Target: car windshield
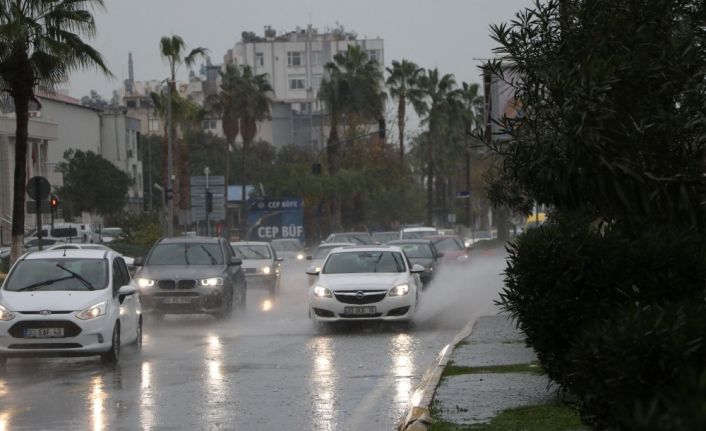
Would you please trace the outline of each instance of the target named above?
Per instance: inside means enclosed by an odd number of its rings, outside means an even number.
[[[56,259],[28,259],[18,262],[10,274],[4,286],[4,290],[11,291],[82,291],[107,288],[108,282],[107,261],[103,259],[90,259],[58,258]]]
[[[454,251],[463,250],[462,245],[455,239],[451,238],[442,239],[434,242],[436,248],[441,251]]]
[[[409,258],[433,258],[434,255],[431,246],[428,244],[411,243],[407,244],[395,244],[402,249]]]
[[[369,236],[365,234],[336,234],[332,236],[330,243],[331,242],[348,242],[354,244],[367,245],[371,245],[372,242]]]
[[[290,251],[295,252],[300,250],[296,242],[292,241],[271,241],[271,245],[274,250],[278,252],[285,251]]]
[[[402,235],[402,239],[420,239],[426,236],[434,235],[437,234],[437,231],[433,229],[429,229],[427,230],[404,231],[403,231]]]
[[[188,243],[180,243],[160,244],[154,247],[147,260],[146,265],[223,265],[223,256],[219,244],[209,243]]]
[[[407,271],[402,253],[386,251],[353,251],[331,254],[328,258],[322,272],[324,274],[374,273],[401,273]]]
[[[265,245],[244,245],[233,245],[232,247],[236,255],[240,256],[244,259],[270,259],[271,255],[269,247]]]
[[[372,237],[374,241],[382,243],[386,243],[400,238],[398,232],[378,232],[372,234]]]
[[[323,259],[334,249],[341,246],[326,247],[328,246],[322,246],[317,248],[312,257],[312,259],[317,260]]]

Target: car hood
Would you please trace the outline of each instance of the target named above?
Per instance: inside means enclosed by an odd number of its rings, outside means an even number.
[[[207,278],[217,276],[224,272],[224,266],[187,265],[158,265],[153,266],[147,266],[143,267],[136,273],[135,278],[166,279],[196,279]]]
[[[273,263],[271,259],[244,259],[242,262],[242,267],[245,268],[259,268],[267,266],[272,266]]]
[[[110,293],[105,289],[93,291],[35,291],[15,292],[3,291],[0,295],[0,302],[11,311],[40,311],[44,310],[57,311],[80,311],[106,299]]]
[[[397,285],[408,282],[408,275],[405,273],[378,273],[376,274],[324,274],[319,278],[319,282],[326,285],[330,289],[335,290],[366,290],[389,289]]]

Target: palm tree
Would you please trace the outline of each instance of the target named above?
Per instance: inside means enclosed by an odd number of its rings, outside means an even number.
[[[16,115],[15,158],[11,260],[15,261],[21,254],[24,234],[25,206],[26,163],[28,139],[29,109],[30,101],[35,99],[35,88],[51,91],[60,83],[66,82],[73,70],[95,67],[105,74],[110,75],[100,53],[83,41],[82,36],[90,38],[95,35],[96,27],[92,11],[97,7],[103,7],[103,0],[1,0],[0,5],[0,87],[9,94],[13,101]]]
[[[434,171],[434,145],[440,141],[441,126],[446,118],[456,110],[459,102],[460,93],[456,86],[455,77],[451,74],[446,74],[441,77],[437,68],[427,71],[420,76],[417,82],[420,93],[420,97],[413,105],[418,114],[429,127],[429,139],[427,145],[427,222],[430,226],[433,222],[433,213],[434,197],[433,193]]]
[[[366,53],[358,45],[349,45],[346,52],[335,54],[333,61],[325,64],[325,70],[328,76],[322,83],[319,92],[319,98],[328,110],[330,132],[326,146],[329,175],[336,175],[340,168],[340,139],[339,128],[343,125],[351,126],[361,121],[380,120],[383,116],[385,93],[380,89],[384,78],[377,62],[369,59]],[[332,228],[338,231],[341,227],[341,211],[342,201],[338,193],[334,192],[332,199],[333,207]]]
[[[405,148],[404,138],[405,134],[405,129],[406,109],[407,103],[416,103],[421,96],[419,91],[416,87],[416,81],[424,70],[412,62],[404,59],[400,62],[396,61],[392,61],[392,67],[386,69],[389,75],[386,83],[389,88],[390,95],[398,100],[398,121],[400,148],[400,165],[404,166]]]
[[[469,138],[472,134],[482,123],[482,114],[484,99],[480,94],[480,87],[478,83],[469,84],[463,81],[460,93],[460,105],[464,128],[463,132],[464,138],[466,173],[466,189],[469,193],[469,196],[465,203],[466,222],[468,227],[472,229],[471,216],[471,164],[472,150],[469,142]]]
[[[186,56],[187,47],[183,39],[179,35],[163,36],[160,41],[160,52],[162,59],[168,63],[170,71],[169,88],[172,95],[177,95],[176,80],[176,74],[180,66],[184,64],[190,69],[199,57],[205,57],[209,51],[205,48],[201,47],[194,48]],[[188,144],[182,139],[177,152],[177,179],[179,187],[175,197],[179,202],[179,207],[183,210],[189,209],[189,191],[188,148]],[[172,138],[176,135],[176,125],[174,121],[169,125]],[[163,148],[163,154],[168,154],[167,148]]]

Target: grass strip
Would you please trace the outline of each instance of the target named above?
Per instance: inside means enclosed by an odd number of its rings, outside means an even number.
[[[545,373],[538,362],[519,364],[475,367],[457,366],[453,362],[449,362],[442,374],[442,378],[456,375],[479,374],[504,373],[528,373],[541,375]]]
[[[441,421],[437,421],[431,426],[430,431],[572,431],[589,430],[582,426],[577,411],[565,405],[553,404],[522,407],[508,410],[502,412],[488,423],[484,424],[462,425]]]

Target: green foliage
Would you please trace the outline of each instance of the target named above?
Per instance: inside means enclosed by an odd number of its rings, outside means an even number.
[[[158,239],[162,237],[163,229],[155,214],[144,213],[135,214],[133,213],[121,213],[106,220],[109,224],[122,228],[123,234],[119,241],[110,242],[110,247],[123,254],[134,257],[142,256],[146,255],[150,248]]]
[[[430,431],[551,431],[578,431],[582,430],[579,417],[575,410],[568,406],[556,404],[546,404],[548,405],[529,406],[506,410],[502,412],[487,424],[461,425],[441,421],[437,421],[431,426]]]
[[[64,184],[58,191],[65,217],[79,216],[83,211],[106,215],[115,214],[123,210],[126,204],[127,193],[132,181],[128,175],[116,167],[109,161],[90,151],[84,152],[80,150],[69,150],[64,153],[64,161],[57,166],[57,171],[63,175]]]

